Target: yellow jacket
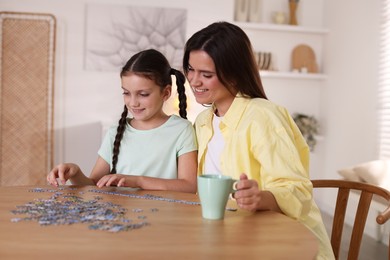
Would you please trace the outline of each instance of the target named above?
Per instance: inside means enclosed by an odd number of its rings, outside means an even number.
[[[220,125],[220,129],[224,139],[225,145],[221,155],[221,170],[223,174],[238,179],[241,173],[246,173],[249,178],[257,181],[260,189],[272,192],[280,208],[286,215],[298,220],[313,232],[320,241],[318,259],[334,259],[329,239],[322,221],[320,212],[312,197],[312,186],[309,176],[309,159],[310,151],[298,128],[287,110],[267,100],[259,98],[245,98],[238,95],[223,118]],[[195,122],[195,128],[199,147],[198,154],[198,174],[203,174],[207,145],[213,135],[212,122],[214,108],[212,107],[199,114]]]

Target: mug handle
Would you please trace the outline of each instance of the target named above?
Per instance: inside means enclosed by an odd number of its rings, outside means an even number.
[[[234,183],[233,181],[232,189],[232,193],[235,193],[237,190],[237,185],[239,181],[240,180],[233,179]]]
[[[237,191],[237,187],[236,187],[239,181],[240,180],[233,179],[233,183],[231,193],[229,195],[229,199],[234,199],[234,196],[233,196],[236,191]]]

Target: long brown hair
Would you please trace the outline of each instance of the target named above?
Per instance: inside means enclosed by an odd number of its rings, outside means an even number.
[[[226,22],[216,22],[204,28],[197,32],[186,42],[183,60],[183,71],[187,75],[189,67],[189,56],[191,51],[200,50],[204,51],[211,57],[214,62],[217,76],[221,83],[230,90],[234,89],[246,97],[255,98],[257,97],[267,99],[261,80],[258,68],[254,58],[253,49],[249,38],[241,28],[233,24]]]
[[[172,80],[171,75],[174,75],[176,79],[177,91],[179,99],[179,115],[183,118],[187,119],[187,114],[186,110],[187,106],[185,90],[185,76],[179,71],[171,67],[168,61],[162,53],[154,49],[149,49],[140,52],[131,57],[122,69],[120,75],[122,77],[132,73],[154,81],[162,89],[168,85],[172,85]],[[125,105],[119,121],[118,122],[117,133],[114,142],[111,175],[116,173],[116,166],[118,161],[118,157],[120,149],[120,144],[126,128],[128,111],[126,105]]]

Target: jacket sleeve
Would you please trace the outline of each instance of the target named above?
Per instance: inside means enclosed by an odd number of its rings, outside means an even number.
[[[309,148],[290,115],[284,109],[279,117],[270,119],[266,127],[262,126],[261,135],[257,135],[257,140],[254,141],[253,152],[260,165],[260,185],[262,189],[272,192],[281,210],[287,215],[295,219],[300,219],[305,218],[311,209],[312,201],[312,184],[308,175],[309,161]]]

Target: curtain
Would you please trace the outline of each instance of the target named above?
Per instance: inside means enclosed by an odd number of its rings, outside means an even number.
[[[378,120],[378,127],[379,131],[378,135],[379,159],[390,159],[390,0],[383,0],[382,5],[382,13],[380,47],[380,58],[378,98],[379,103]]]

